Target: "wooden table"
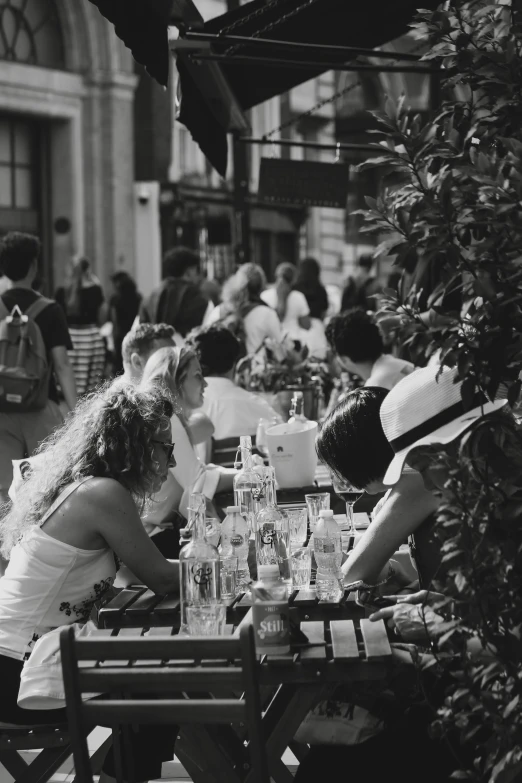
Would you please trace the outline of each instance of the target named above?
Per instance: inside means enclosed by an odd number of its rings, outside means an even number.
[[[295,646],[289,654],[276,656],[262,656],[259,667],[259,682],[264,705],[263,724],[265,731],[267,755],[272,778],[277,783],[292,783],[292,775],[280,759],[288,746],[300,758],[306,749],[293,743],[295,732],[313,705],[322,698],[326,698],[336,684],[385,679],[391,664],[391,652],[384,623],[372,623],[363,617],[364,611],[356,605],[351,594],[345,594],[339,603],[317,602],[314,590],[294,592],[290,600],[291,613],[309,639],[307,644]],[[176,748],[176,755],[195,783],[252,783],[251,771],[242,738],[241,727],[223,727],[197,726],[181,728]],[[175,635],[179,627],[179,599],[174,596],[160,597],[141,586],[124,590],[100,611],[100,635]],[[245,595],[231,601],[227,611],[227,633],[234,633],[240,623],[249,621],[250,598]]]

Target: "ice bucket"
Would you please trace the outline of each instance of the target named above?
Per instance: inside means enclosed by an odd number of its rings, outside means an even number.
[[[282,488],[309,486],[313,484],[317,463],[317,457],[315,449],[315,440],[317,432],[317,422],[307,420],[303,430],[296,432],[291,432],[287,423],[273,426],[267,429],[265,434],[270,463],[274,467],[277,484]]]

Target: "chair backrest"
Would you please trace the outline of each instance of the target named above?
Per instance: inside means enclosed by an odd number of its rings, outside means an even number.
[[[234,467],[236,456],[239,446],[239,436],[232,437],[218,440],[212,438],[211,443],[211,451],[210,462],[225,467]],[[255,435],[252,436],[252,445],[254,454],[256,442]]]
[[[239,637],[207,638],[158,636],[132,638],[107,637],[76,639],[72,628],[63,629],[60,639],[62,664],[69,728],[78,783],[92,783],[86,738],[92,725],[118,726],[133,724],[247,724],[251,762],[259,783],[269,783],[269,775],[262,737],[261,706],[256,677],[256,660],[252,625],[242,627]],[[240,698],[214,698],[210,691],[241,694]],[[104,694],[99,698],[87,698],[93,694]],[[192,698],[192,694],[201,694],[201,698]]]

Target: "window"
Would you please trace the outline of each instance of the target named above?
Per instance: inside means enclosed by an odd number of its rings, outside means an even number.
[[[29,122],[21,119],[0,116],[0,207],[11,209],[34,209],[36,205],[36,188],[38,160],[38,135],[37,128]]]
[[[27,64],[58,69],[65,69],[64,45],[61,26],[54,0],[0,0],[0,60],[7,60]]]

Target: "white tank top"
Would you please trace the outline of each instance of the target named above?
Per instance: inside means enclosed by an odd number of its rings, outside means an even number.
[[[94,603],[112,586],[116,571],[114,555],[110,548],[91,550],[81,549],[57,540],[40,528],[72,492],[89,479],[86,478],[67,487],[52,505],[39,523],[28,528],[11,553],[11,558],[4,575],[0,579],[0,655],[22,660],[29,657],[33,645],[41,636],[54,628],[88,620]]]

